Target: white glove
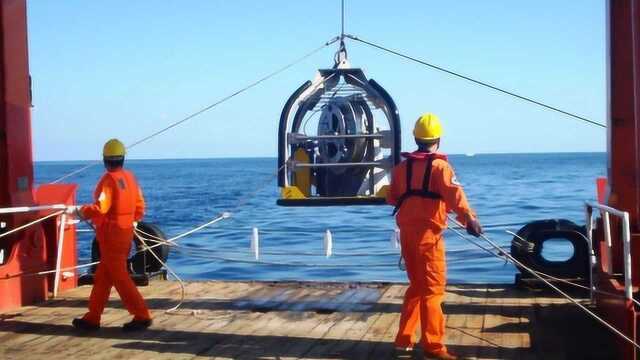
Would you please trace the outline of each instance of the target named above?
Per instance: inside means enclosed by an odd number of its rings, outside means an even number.
[[[67,214],[76,214],[78,213],[81,206],[71,205],[72,206],[67,206],[65,212]]]

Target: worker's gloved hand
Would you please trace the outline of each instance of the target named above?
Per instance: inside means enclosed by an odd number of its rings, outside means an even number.
[[[68,206],[65,211],[67,215],[68,214],[76,216],[79,219],[84,219],[80,210],[83,207],[81,206]]]
[[[76,210],[78,206],[72,205],[66,207],[65,212],[67,214],[75,214]]]
[[[472,219],[467,220],[467,225],[466,227],[467,233],[475,237],[479,237],[482,233],[483,235],[483,230],[481,225],[477,219],[470,218]]]

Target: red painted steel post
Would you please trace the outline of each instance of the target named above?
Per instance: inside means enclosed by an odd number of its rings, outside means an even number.
[[[31,100],[30,81],[28,63],[26,5],[25,0],[1,0],[0,5],[0,207],[21,206],[35,204],[32,190],[33,182],[33,173],[30,110]],[[0,239],[0,251],[3,251],[5,262],[0,267],[0,277],[17,273],[44,270],[46,266],[46,245],[43,229],[39,226],[35,226],[24,231]],[[11,279],[0,279],[0,310],[44,300],[47,294],[47,280],[42,278],[15,278]],[[34,214],[15,214],[0,217],[0,222],[6,223],[5,228],[10,228],[33,219]]]
[[[631,225],[632,279],[634,287],[640,285],[640,0],[610,0],[608,12],[609,27],[610,97],[610,117],[608,121],[608,180],[610,188],[608,203],[612,207],[629,212]],[[626,306],[602,307],[609,320],[614,321],[616,326],[637,340],[636,335],[636,313],[634,308],[629,302]],[[620,231],[615,231],[613,238],[613,273],[621,273],[623,269],[622,237]],[[636,349],[628,344],[623,345],[625,359],[635,359]],[[616,279],[606,279],[616,291],[620,289],[620,281]]]

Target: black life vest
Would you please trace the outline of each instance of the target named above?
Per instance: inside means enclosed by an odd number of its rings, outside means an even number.
[[[418,197],[436,200],[442,200],[442,196],[438,193],[429,190],[429,186],[432,169],[432,163],[437,157],[430,154],[426,160],[425,174],[424,172],[422,187],[419,189],[412,189],[411,185],[413,172],[413,164],[415,159],[411,157],[407,157],[406,164],[406,190],[399,198],[397,203],[393,211],[392,215],[396,215],[405,200],[411,197]]]

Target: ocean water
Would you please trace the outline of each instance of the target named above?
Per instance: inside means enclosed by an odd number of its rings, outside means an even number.
[[[395,226],[389,206],[305,208],[286,208],[275,205],[279,192],[275,180],[276,160],[269,158],[254,159],[130,160],[125,166],[134,171],[143,189],[147,204],[146,221],[158,224],[168,236],[175,236],[212,219],[222,212],[231,211],[233,216],[180,240],[177,248],[171,251],[168,263],[183,279],[367,281],[406,282],[406,275],[398,266],[399,253],[390,240]],[[473,207],[486,227],[486,234],[502,246],[508,247],[512,238],[504,230],[517,231],[521,226],[489,226],[508,223],[518,224],[541,219],[564,218],[584,225],[584,201],[595,199],[595,178],[606,174],[606,155],[602,153],[564,153],[560,154],[481,154],[473,156],[453,155],[450,159]],[[451,231],[445,233],[449,283],[512,283],[516,272],[514,267],[488,255]],[[38,162],[35,167],[37,184],[49,182],[88,163],[84,162]],[[78,183],[78,203],[90,202],[94,186],[104,170],[100,164],[67,180]],[[79,233],[80,263],[89,262],[92,233]],[[257,262],[249,249],[253,227],[259,228],[261,256]],[[327,229],[332,232],[334,256],[324,257],[323,237]],[[570,256],[571,249],[557,245],[544,251],[555,259]]]

